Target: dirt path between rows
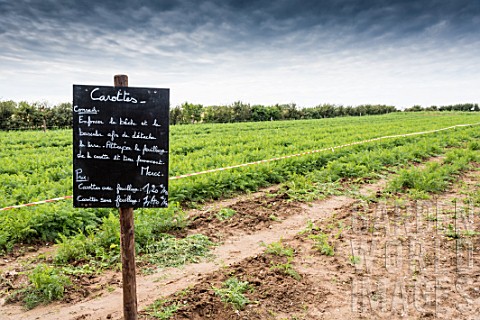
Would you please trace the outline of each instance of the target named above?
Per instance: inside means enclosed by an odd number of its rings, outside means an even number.
[[[300,212],[284,219],[279,223],[271,224],[267,228],[248,234],[238,233],[226,238],[222,244],[211,251],[214,257],[211,261],[187,265],[181,268],[167,268],[148,276],[137,275],[137,288],[138,306],[140,310],[152,303],[157,299],[163,296],[167,296],[193,285],[204,276],[215,272],[225,267],[239,262],[249,257],[254,257],[264,251],[265,245],[283,239],[291,239],[303,229],[309,220],[317,220],[327,216],[334,210],[344,206],[350,206],[355,200],[345,196],[335,196],[325,200],[302,206]],[[64,303],[55,303],[45,306],[40,306],[32,310],[26,311],[19,305],[2,305],[2,319],[9,320],[23,319],[27,320],[80,319],[121,319],[123,314],[122,293],[121,288],[117,288],[113,292],[74,304],[68,305]],[[375,184],[365,185],[359,192],[363,193],[374,192],[382,188],[384,180]],[[235,203],[228,200],[228,204]]]

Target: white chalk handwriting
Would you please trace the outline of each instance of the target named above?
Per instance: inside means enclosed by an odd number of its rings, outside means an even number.
[[[96,107],[90,108],[81,108],[76,105],[75,105],[73,109],[75,113],[82,114],[88,114],[97,115],[99,112]]]
[[[143,104],[147,102],[145,101],[139,101],[134,97],[130,96],[130,93],[125,89],[118,89],[116,95],[103,95],[98,92],[101,88],[95,88],[90,92],[90,96],[91,100],[96,101],[107,102],[105,101],[118,102],[122,102],[135,104],[139,103]]]

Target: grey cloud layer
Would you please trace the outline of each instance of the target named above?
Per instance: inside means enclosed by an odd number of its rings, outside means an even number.
[[[480,27],[480,1],[440,1],[436,0],[418,1],[355,1],[351,0],[323,1],[213,1],[127,1],[60,1],[50,0],[18,1],[0,1],[0,38],[7,43],[11,52],[17,48],[34,51],[51,49],[53,55],[64,46],[78,45],[88,52],[90,44],[102,38],[107,48],[129,48],[122,36],[137,36],[148,42],[157,42],[154,46],[169,52],[182,51],[209,51],[245,49],[259,45],[289,46],[307,44],[322,47],[320,42],[344,40],[344,45],[362,44],[369,45],[376,42],[385,43],[404,39],[413,40],[424,37],[436,40],[455,39],[459,37],[478,38]]]

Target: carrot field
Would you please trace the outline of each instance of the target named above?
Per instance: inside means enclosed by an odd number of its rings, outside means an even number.
[[[385,184],[376,189],[378,199],[397,201],[429,201],[445,193],[467,173],[475,170],[480,162],[480,113],[438,112],[399,113],[378,116],[348,117],[314,120],[276,121],[248,123],[176,125],[170,127],[170,158],[169,209],[135,209],[136,247],[139,273],[146,276],[154,274],[165,268],[174,268],[215,258],[215,252],[230,236],[224,232],[231,227],[237,237],[253,234],[300,212],[305,204],[313,205],[332,197],[348,197],[372,203],[372,197],[355,194],[356,190],[381,182]],[[34,308],[48,308],[49,303],[79,302],[88,300],[93,289],[85,284],[85,279],[96,279],[104,295],[116,289],[115,284],[104,282],[106,274],[117,272],[120,266],[118,210],[114,209],[74,209],[70,198],[54,202],[0,211],[0,252],[5,261],[0,267],[2,274],[0,285],[1,293],[13,316]],[[0,131],[0,208],[72,195],[72,130],[51,130],[46,132],[34,131]],[[212,278],[211,295],[236,312],[250,312],[247,305],[253,306],[253,298],[262,301],[263,297],[247,298],[256,290],[241,272],[237,278]],[[288,281],[301,281],[302,275],[293,270],[295,251],[288,251],[288,243],[270,246],[265,242],[263,254],[273,259],[267,269],[291,276]],[[332,238],[327,231],[346,232],[338,223],[330,229],[315,225],[313,219],[304,239],[317,243],[321,256],[333,257],[342,237]],[[142,316],[149,319],[181,319],[182,301],[190,298],[171,298],[145,306]],[[232,303],[226,296],[231,286],[241,287],[243,282],[245,301]],[[214,204],[246,196],[248,205],[233,207]],[[285,315],[302,313],[300,309],[272,312],[271,319],[281,319]],[[475,205],[480,201],[478,191],[465,190],[469,201]],[[252,210],[255,200],[247,198],[259,192],[263,194],[262,206]],[[189,174],[249,163],[249,165],[191,176]],[[245,314],[254,319],[270,319],[265,308],[256,318],[252,313]],[[229,318],[228,308],[216,318]],[[188,310],[184,319],[196,318]],[[468,125],[432,132],[441,129],[464,124]],[[263,212],[262,220],[255,216]],[[237,224],[228,224],[238,218]],[[305,313],[304,319],[312,318]],[[256,217],[250,224],[247,220]]]

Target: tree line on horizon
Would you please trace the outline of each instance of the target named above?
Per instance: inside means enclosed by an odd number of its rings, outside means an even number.
[[[479,104],[469,103],[441,106],[422,107],[417,105],[403,110],[398,109],[394,106],[369,104],[356,106],[348,106],[329,104],[322,104],[314,107],[300,108],[295,103],[285,104],[277,104],[269,106],[248,104],[239,101],[229,105],[205,106],[186,102],[170,109],[170,125],[201,123],[223,123],[285,120],[316,119],[351,116],[377,115],[398,112],[445,111],[480,111]],[[73,121],[72,103],[63,103],[53,106],[49,106],[45,103],[30,103],[23,101],[18,103],[11,100],[6,101],[0,101],[0,130],[44,129],[71,128]]]
[[[29,103],[25,101],[17,102],[10,100],[6,101],[0,101],[0,130],[14,130],[48,128],[52,129],[57,128],[67,128],[72,127],[73,121],[72,103],[62,103],[51,107],[44,103],[39,102]]]
[[[176,124],[199,123],[199,122],[210,123],[256,122],[261,121],[289,120],[330,118],[344,116],[376,115],[390,113],[399,111],[394,106],[380,105],[361,105],[357,107],[328,104],[323,104],[308,108],[299,108],[295,103],[285,104],[276,104],[271,106],[257,105],[251,105],[238,101],[230,105],[206,106],[186,102],[170,110],[170,124]]]

